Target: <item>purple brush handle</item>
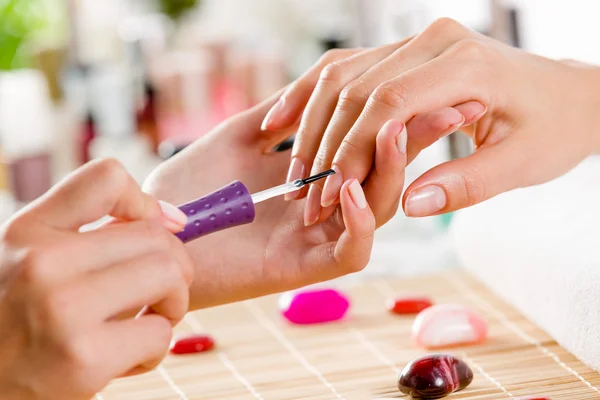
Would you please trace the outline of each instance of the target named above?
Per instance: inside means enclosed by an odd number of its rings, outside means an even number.
[[[175,235],[185,243],[218,231],[253,222],[255,215],[255,210],[251,195],[243,183],[236,181],[214,192],[196,200],[178,207],[188,216],[188,221],[184,229]]]

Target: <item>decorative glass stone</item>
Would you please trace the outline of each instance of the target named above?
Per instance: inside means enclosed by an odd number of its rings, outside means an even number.
[[[488,328],[485,320],[466,307],[454,304],[443,304],[430,307],[420,313],[416,318],[412,327],[412,335],[417,345],[426,348],[435,348],[455,346],[472,344],[482,342],[487,338]]]
[[[389,311],[395,314],[405,315],[410,314],[417,314],[422,311],[432,306],[434,302],[429,298],[424,296],[412,295],[408,295],[406,296],[402,296],[388,302],[387,307]]]
[[[279,307],[284,317],[289,321],[295,324],[315,324],[336,321],[344,317],[350,305],[349,301],[345,295],[339,291],[331,289],[310,289],[286,293],[281,296],[279,300]]]
[[[398,379],[398,388],[403,393],[412,396],[413,398],[436,399],[447,396],[452,393],[466,388],[473,381],[473,373],[467,364],[463,361],[453,356],[445,354],[430,354],[418,358],[410,362],[402,371]]]
[[[197,353],[201,352],[208,351],[214,348],[214,341],[211,336],[205,335],[192,335],[176,340],[169,351],[173,354],[186,354]]]

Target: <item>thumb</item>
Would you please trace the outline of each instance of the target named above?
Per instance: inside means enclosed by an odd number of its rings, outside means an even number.
[[[475,153],[465,158],[449,161],[433,168],[422,175],[409,186],[404,194],[403,207],[406,215],[410,217],[421,217],[446,213],[477,204],[506,191],[536,183],[528,164],[531,157],[525,149],[529,148],[515,140],[513,136],[495,144],[478,149]]]
[[[120,221],[147,220],[153,220],[162,221],[165,227],[173,231],[177,231],[184,227],[187,220],[185,214],[172,205],[158,201],[153,197],[143,192],[137,183],[120,163],[113,159],[94,160],[76,171],[41,198],[33,205],[32,212],[40,220],[57,229],[78,230],[81,226],[95,221],[107,215],[111,216]]]

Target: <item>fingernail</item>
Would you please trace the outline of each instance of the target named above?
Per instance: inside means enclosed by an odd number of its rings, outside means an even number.
[[[321,199],[321,203],[320,203],[322,207],[328,207],[332,205],[339,197],[339,193],[344,182],[343,177],[338,168],[334,168],[336,173],[328,177],[325,182]]]
[[[406,153],[407,141],[407,134],[406,125],[402,123],[402,129],[400,133],[396,136],[396,144],[400,153],[404,154]]]
[[[455,132],[460,128],[462,127],[465,121],[465,117],[461,115],[461,121],[458,123],[450,125],[446,130],[442,132],[442,133],[439,137],[440,139],[445,137]]]
[[[474,121],[476,121],[482,117],[487,113],[488,109],[488,108],[486,105],[484,110],[485,111],[483,111],[475,116],[473,118]]]
[[[270,109],[262,123],[261,128],[264,131],[277,124],[277,122],[283,117],[282,111],[285,105],[285,101],[284,98],[280,98],[276,104]]]
[[[348,187],[348,191],[351,198],[356,207],[360,209],[365,209],[367,206],[367,202],[365,197],[364,192],[358,180],[354,179]]]
[[[162,210],[163,214],[167,219],[168,221],[173,223],[178,226],[182,227],[186,224],[188,219],[186,214],[175,206],[169,203],[159,200],[159,203]]]
[[[317,222],[321,212],[321,207],[320,203],[321,197],[321,191],[319,187],[313,184],[309,190],[305,207],[304,218],[304,222],[305,226],[310,226]]]
[[[434,185],[429,185],[411,192],[408,196],[405,205],[405,211],[407,216],[412,217],[422,217],[431,215],[443,209],[446,204],[446,197],[445,193],[441,187]]]
[[[293,157],[291,162],[287,178],[287,182],[291,182],[300,179],[304,178],[305,168],[303,162],[297,158]],[[289,193],[284,196],[284,199],[287,201],[293,200],[297,198],[299,191],[294,191],[296,192]]]

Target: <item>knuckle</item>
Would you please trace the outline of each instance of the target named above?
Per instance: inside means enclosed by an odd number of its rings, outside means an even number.
[[[169,251],[164,251],[157,254],[155,258],[156,262],[160,267],[160,271],[164,274],[165,281],[174,286],[180,286],[182,283],[185,284],[185,275],[181,264],[176,257],[174,257]]]
[[[435,34],[442,34],[462,29],[462,25],[454,19],[447,17],[437,18],[429,27],[428,30]]]
[[[84,337],[73,337],[65,339],[61,347],[63,358],[64,356],[65,361],[72,371],[77,371],[79,375],[83,375],[88,371],[94,370],[97,366],[96,361],[97,356],[93,345],[92,347]]]
[[[333,61],[335,61],[345,56],[346,52],[344,49],[331,49],[323,53],[323,54],[320,58],[320,63],[321,65],[325,65],[329,64]]]
[[[345,105],[352,104],[364,105],[368,99],[371,93],[363,82],[357,80],[347,85],[341,92],[339,96],[338,103],[338,107],[344,108]]]
[[[21,264],[21,276],[28,284],[38,284],[46,280],[51,272],[50,270],[53,263],[52,257],[49,252],[42,249],[28,249],[24,255]]]
[[[121,162],[115,158],[108,157],[110,158],[104,158],[97,161],[96,162],[93,167],[96,173],[102,177],[107,178],[112,178],[118,180],[125,178],[127,176],[127,172],[125,168]]]
[[[60,290],[52,290],[42,297],[40,307],[41,314],[40,317],[51,324],[59,322],[66,309],[72,304],[75,297],[72,296],[69,290],[65,288],[61,288]]]
[[[324,67],[320,74],[319,80],[322,84],[330,82],[334,83],[341,82],[344,80],[345,69],[342,63],[334,62],[329,64]]]
[[[370,257],[368,256],[366,257],[358,257],[348,261],[343,265],[344,270],[347,274],[356,273],[361,271],[365,269],[368,263]],[[368,236],[373,236],[373,234],[369,234]],[[365,237],[365,239],[367,238],[369,237]]]
[[[343,140],[339,148],[338,153],[336,156],[336,161],[341,163],[340,161],[346,158],[352,159],[353,154],[360,154],[360,147],[355,141],[354,137],[351,135],[347,135]]]
[[[94,172],[98,178],[110,182],[115,185],[121,186],[129,182],[129,176],[125,168],[121,163],[121,162],[114,158],[104,158],[95,162],[92,167]]]
[[[171,241],[169,235],[169,233],[159,222],[151,220],[145,220],[140,222],[142,234],[150,241],[154,243],[154,248],[158,250],[165,249],[169,249],[171,245]]]
[[[331,165],[331,157],[328,156],[325,151],[319,150],[317,153],[313,162],[313,170],[319,170],[319,171]]]
[[[454,45],[454,49],[455,53],[472,61],[477,61],[482,59],[487,56],[488,48],[481,40],[469,38],[461,40]]]
[[[21,215],[14,218],[7,223],[2,230],[0,234],[0,239],[5,243],[9,245],[15,245],[21,242],[26,236],[29,231],[31,225],[25,221],[25,217]]]
[[[464,198],[466,202],[466,206],[472,206],[481,202],[486,198],[485,182],[486,181],[482,173],[477,168],[470,168],[464,172],[461,176],[462,185],[464,194]]]
[[[409,93],[407,87],[397,81],[392,83],[385,83],[379,86],[373,93],[370,100],[376,105],[382,105],[396,109],[404,107],[408,104]]]

